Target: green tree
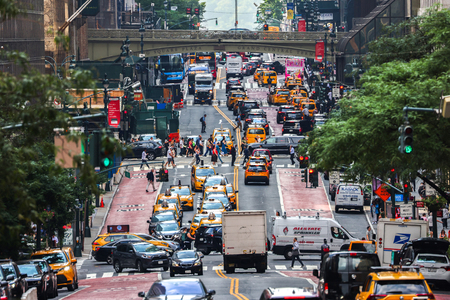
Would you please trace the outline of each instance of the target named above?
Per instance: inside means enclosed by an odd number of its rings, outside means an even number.
[[[370,68],[361,78],[362,87],[346,98],[339,101],[339,110],[332,113],[332,118],[321,129],[317,129],[311,134],[308,147],[312,156],[323,169],[329,170],[343,166],[350,167],[349,171],[355,177],[364,178],[365,174],[387,177],[393,167],[404,178],[415,178],[417,170],[422,170],[426,174],[431,175],[439,168],[444,176],[437,179],[441,187],[447,187],[450,152],[450,123],[448,119],[438,118],[434,114],[413,112],[408,114],[408,120],[414,128],[413,154],[399,154],[398,128],[404,121],[403,107],[408,106],[413,107],[438,108],[442,91],[447,95],[450,89],[449,82],[450,64],[447,45],[450,41],[450,34],[447,30],[450,20],[450,12],[446,10],[439,11],[433,8],[427,14],[392,28],[388,35],[374,42],[370,47],[371,51],[366,60]],[[403,31],[410,34],[405,37],[399,37],[391,33]],[[408,37],[416,42],[408,42]]]
[[[283,4],[281,1],[275,0],[264,0],[259,6],[258,11],[259,9],[259,17],[260,23],[266,23],[270,25],[279,26],[280,23],[275,20],[281,21],[283,18],[283,11],[282,13]],[[266,14],[266,11],[270,11],[270,14]]]

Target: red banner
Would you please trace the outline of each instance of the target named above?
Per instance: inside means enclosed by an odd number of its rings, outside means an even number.
[[[315,60],[321,62],[322,62],[324,55],[324,41],[322,40],[318,40],[320,41],[316,41],[315,50]]]
[[[300,19],[298,22],[298,32],[306,32],[306,21],[304,19]]]
[[[108,110],[108,122],[109,126],[116,128],[118,128],[119,127],[121,118],[120,117],[120,102],[121,102],[119,97],[109,97]]]

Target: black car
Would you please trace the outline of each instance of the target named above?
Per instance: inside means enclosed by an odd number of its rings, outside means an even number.
[[[251,75],[251,73],[250,73],[252,68],[250,64],[249,66],[249,62],[245,62],[247,63],[243,63],[242,74],[245,76]]]
[[[20,272],[27,275],[26,280],[29,288],[35,287],[37,290],[38,299],[42,300],[46,300],[48,297],[47,291],[47,287],[49,279],[47,275],[41,270],[39,266],[29,262],[30,261],[18,261],[17,264]]]
[[[240,103],[238,107],[238,114],[242,115],[241,116],[242,119],[250,109],[260,108],[259,103],[256,101],[244,101]]]
[[[145,272],[149,268],[163,268],[166,272],[169,268],[170,262],[169,255],[154,245],[146,242],[137,242],[135,243],[126,241],[122,241],[117,244],[115,249],[113,249],[113,254],[112,258],[113,260],[114,270],[118,273],[122,272],[123,268],[131,268],[136,269],[140,272]]]
[[[198,228],[195,235],[195,241],[194,245],[196,249],[200,251],[207,256],[211,251],[222,252],[222,225],[211,225],[207,224],[209,225],[204,225]]]
[[[250,109],[247,114],[257,113],[262,115],[264,117],[262,118],[267,118],[267,114],[266,113],[263,109],[259,108],[254,108],[256,109]]]
[[[269,69],[274,71],[278,73],[276,74],[284,74],[285,72],[285,66],[284,66],[278,61],[274,61],[270,63],[269,68]]]
[[[177,274],[194,274],[203,275],[203,264],[202,262],[203,254],[199,254],[197,251],[191,250],[180,250],[175,252],[172,258],[172,262],[170,268],[170,277],[174,277],[176,273]]]
[[[172,221],[177,221],[177,219],[175,213],[172,211],[166,211],[168,212],[163,212],[153,215],[150,220],[147,220],[147,223],[149,223],[149,232],[152,232],[155,228],[159,222]]]
[[[126,153],[125,157],[128,158],[141,158],[142,156],[142,152],[147,149],[147,156],[148,160],[154,160],[158,157],[164,156],[164,148],[160,143],[152,141],[138,141],[140,142],[135,142],[128,145],[131,149],[126,151]]]
[[[25,293],[28,288],[28,285],[25,279],[28,276],[25,274],[21,274],[18,267],[16,263],[9,259],[2,259],[0,262],[0,267],[2,268],[4,277],[8,280],[11,287],[12,296],[21,297],[23,293]],[[12,278],[9,276],[13,276]]]
[[[43,259],[31,259],[33,260],[28,260],[29,263],[32,263],[39,266],[42,271],[43,271],[44,275],[48,275],[49,279],[47,282],[47,293],[49,298],[53,298],[58,296],[57,277],[57,272],[53,270],[47,261]]]
[[[295,110],[295,108],[296,107],[292,106],[283,105],[279,107],[277,111],[277,124],[283,123],[284,121],[285,112]]]
[[[259,300],[280,299],[303,299],[318,300],[320,299],[317,291],[312,288],[286,287],[279,288],[275,288],[269,287],[264,290],[260,296]]]
[[[142,297],[146,300],[153,299],[174,299],[172,298],[187,300],[206,300],[213,299],[213,295],[215,295],[215,290],[207,290],[205,286],[201,280],[196,278],[179,278],[175,279],[167,279],[159,280],[153,283],[151,287],[147,293],[143,292],[139,292],[137,296]]]
[[[247,67],[247,69],[249,73],[248,75],[253,75],[255,71],[257,68],[257,64],[253,62],[249,61],[251,62],[248,62]]]
[[[155,230],[155,232],[156,236],[163,240],[171,240],[178,239],[180,234],[180,228],[177,221],[163,221],[165,222],[160,222],[156,225]]]
[[[295,137],[291,136],[275,136],[266,139],[260,143],[254,143],[247,145],[251,154],[255,148],[256,149],[262,147],[262,148],[269,149],[272,155],[275,154],[289,154],[289,150],[291,145],[297,147],[299,142],[306,138],[303,136],[299,136]]]
[[[331,299],[336,300],[338,299],[353,300],[359,291],[359,286],[362,286],[366,278],[371,271],[371,267],[380,266],[380,262],[377,254],[364,252],[352,251],[345,251],[341,252],[336,252],[325,254],[321,263],[320,274],[318,270],[313,270],[313,275],[319,278],[318,290],[321,300]]]
[[[229,78],[226,83],[226,93],[228,93],[231,86],[241,86],[241,82],[240,79],[236,78]]]
[[[293,120],[302,120],[303,118],[303,112],[299,110],[289,110],[291,111],[286,111],[284,117],[284,121]]]
[[[302,131],[299,120],[288,120],[290,121],[285,121],[282,128],[282,134],[291,134],[302,135]]]

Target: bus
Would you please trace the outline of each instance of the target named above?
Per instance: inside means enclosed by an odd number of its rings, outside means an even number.
[[[205,65],[192,65],[188,70],[188,93],[189,95],[194,94],[195,88],[195,76],[198,74],[210,73],[209,67]]]
[[[197,52],[196,55],[196,63],[203,63],[207,62],[209,64],[210,70],[212,74],[214,79],[216,79],[217,74],[216,73],[216,69],[217,69],[215,52]]]
[[[160,78],[161,84],[170,83],[179,83],[184,79],[185,75],[185,71],[183,59],[181,53],[176,53],[178,54],[174,54],[162,55],[160,56],[158,62],[158,69],[160,73],[161,77]]]

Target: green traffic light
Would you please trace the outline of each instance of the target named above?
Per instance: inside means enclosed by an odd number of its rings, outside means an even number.
[[[107,167],[111,164],[111,162],[109,158],[105,158],[103,161],[104,166]]]
[[[409,154],[410,153],[412,152],[412,146],[408,145],[409,146],[405,146],[405,153]]]

